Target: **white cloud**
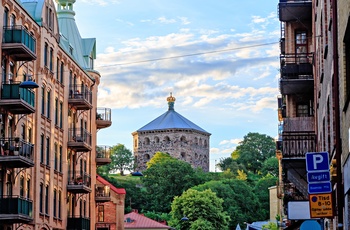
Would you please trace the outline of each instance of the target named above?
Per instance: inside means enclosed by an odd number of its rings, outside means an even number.
[[[167,19],[166,17],[162,16],[163,17],[159,17],[157,20],[162,23],[169,24],[176,23],[176,20],[174,19]]]
[[[232,139],[228,140],[224,140],[219,143],[219,145],[223,145],[230,144],[238,145],[243,139]]]

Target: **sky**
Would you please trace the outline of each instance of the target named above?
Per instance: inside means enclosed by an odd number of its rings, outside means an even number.
[[[95,69],[101,73],[101,81],[98,91],[98,106],[112,108],[112,126],[98,131],[97,145],[112,145],[123,144],[132,151],[132,133],[167,111],[168,107],[166,99],[171,92],[176,99],[174,109],[179,113],[211,134],[210,141],[210,171],[218,170],[215,166],[220,160],[229,156],[243,138],[250,132],[256,132],[276,138],[278,133],[277,100],[279,93],[279,49],[280,27],[277,11],[278,0],[248,0],[242,1],[232,0],[77,0],[74,6],[76,22],[83,38],[97,38],[97,57],[95,61]]]

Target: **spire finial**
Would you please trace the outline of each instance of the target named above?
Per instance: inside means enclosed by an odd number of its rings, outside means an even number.
[[[174,110],[174,103],[176,99],[176,98],[172,96],[172,92],[170,92],[170,96],[168,98],[167,96],[168,106],[169,106],[168,110]]]

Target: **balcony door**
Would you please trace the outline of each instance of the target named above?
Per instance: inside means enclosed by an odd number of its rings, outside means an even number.
[[[309,63],[307,59],[308,48],[307,39],[307,32],[305,31],[296,31],[295,34],[295,48],[296,60],[297,58],[296,63],[300,64],[301,63]]]

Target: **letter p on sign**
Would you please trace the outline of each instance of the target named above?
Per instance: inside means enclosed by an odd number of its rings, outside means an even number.
[[[312,152],[310,153],[306,153],[306,166],[307,172],[320,171],[324,171],[329,170],[329,156],[328,152]]]

